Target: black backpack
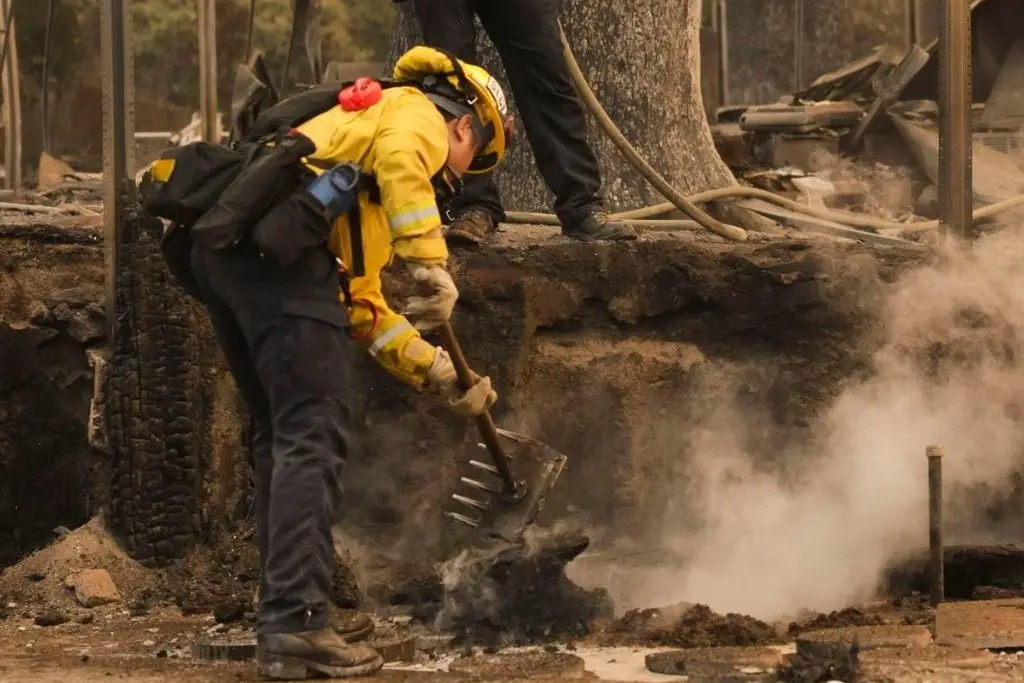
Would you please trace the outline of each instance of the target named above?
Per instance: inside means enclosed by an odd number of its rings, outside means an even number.
[[[145,175],[140,186],[140,196],[143,208],[148,214],[168,220],[188,228],[213,205],[243,169],[258,157],[266,142],[276,138],[278,142],[290,130],[338,105],[338,94],[355,81],[336,81],[314,86],[270,105],[258,112],[267,99],[250,98],[250,103],[246,110],[235,113],[231,139],[225,145],[201,141],[165,150]],[[408,84],[387,79],[378,79],[383,89]]]

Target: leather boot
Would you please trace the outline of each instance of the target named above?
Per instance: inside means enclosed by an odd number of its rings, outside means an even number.
[[[339,608],[332,605],[328,609],[328,615],[329,623],[336,633],[348,643],[358,642],[367,639],[373,632],[375,627],[373,622],[367,614],[355,610]]]
[[[563,226],[563,235],[575,239],[583,241],[620,241],[637,239],[637,234],[632,227],[620,221],[611,218],[603,212],[594,212],[575,224]]]
[[[383,659],[374,649],[364,646],[347,644],[331,627],[320,630],[291,633],[260,634],[257,641],[257,661],[259,674],[275,680],[302,680],[313,677],[345,678],[375,674],[383,665]]]
[[[456,216],[450,224],[444,237],[449,246],[477,246],[495,234],[497,227],[496,219],[488,212],[480,209],[470,209]]]

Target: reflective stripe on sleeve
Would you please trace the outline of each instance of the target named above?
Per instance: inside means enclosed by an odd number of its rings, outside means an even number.
[[[369,346],[368,351],[370,355],[376,357],[383,348],[393,341],[399,336],[407,331],[414,329],[410,323],[404,321],[390,328],[379,337]]]
[[[397,237],[414,229],[425,226],[430,227],[440,223],[440,215],[435,203],[428,206],[408,210],[389,217],[389,227],[392,234]]]

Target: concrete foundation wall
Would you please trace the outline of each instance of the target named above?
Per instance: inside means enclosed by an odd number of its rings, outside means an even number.
[[[495,414],[498,422],[536,437],[570,456],[569,465],[544,513],[549,521],[570,516],[586,521],[596,533],[637,542],[656,533],[665,506],[686,504],[675,489],[693,443],[687,426],[708,412],[708,393],[729,377],[741,378],[750,407],[770,425],[749,450],[770,460],[776,440],[792,440],[808,416],[825,408],[843,380],[864,368],[873,349],[876,303],[886,282],[914,260],[898,253],[825,243],[810,251],[802,240],[736,245],[692,234],[655,234],[634,244],[583,245],[554,237],[555,229],[509,227],[497,245],[484,253],[457,253],[452,264],[461,294],[454,324],[472,367],[491,376],[502,397]],[[102,449],[91,448],[87,440],[93,384],[86,349],[102,347],[102,250],[99,244],[50,244],[31,238],[5,239],[0,341],[18,362],[0,374],[4,410],[0,417],[0,529],[1,565],[49,540],[56,525],[76,526],[95,514],[110,496],[111,462]],[[375,549],[430,560],[442,554],[453,535],[440,513],[457,481],[457,463],[473,451],[474,427],[388,377],[361,355],[353,395],[358,437],[344,476],[346,491],[341,529]],[[191,444],[205,444],[199,453],[168,452],[167,459],[187,456],[198,474],[192,500],[175,502],[192,516],[197,541],[247,514],[248,480],[240,417],[230,377],[215,358],[205,370],[213,378],[192,402],[212,412],[194,417]],[[177,496],[182,490],[174,472],[144,470],[147,483],[130,497],[160,496],[162,475]],[[149,464],[153,435],[170,429],[157,416],[138,447]],[[392,295],[401,294],[403,283],[388,279]],[[137,538],[153,534],[133,526]]]

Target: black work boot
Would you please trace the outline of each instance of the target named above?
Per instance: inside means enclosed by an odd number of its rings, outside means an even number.
[[[477,246],[492,236],[497,231],[497,223],[493,215],[483,209],[470,209],[461,213],[452,220],[445,235],[446,242],[450,246]]]
[[[357,645],[348,645],[330,626],[321,630],[290,633],[260,634],[257,641],[257,659],[259,674],[277,680],[302,680],[313,677],[343,678],[370,675],[380,670],[383,665],[383,659],[373,648]]]
[[[338,608],[332,605],[328,609],[328,615],[329,623],[336,633],[348,643],[358,642],[367,639],[373,632],[375,627],[373,622],[367,614],[355,610]]]
[[[583,241],[612,241],[633,240],[637,239],[637,234],[633,228],[625,223],[611,218],[603,212],[594,212],[575,224],[563,226],[562,232],[564,236]]]

